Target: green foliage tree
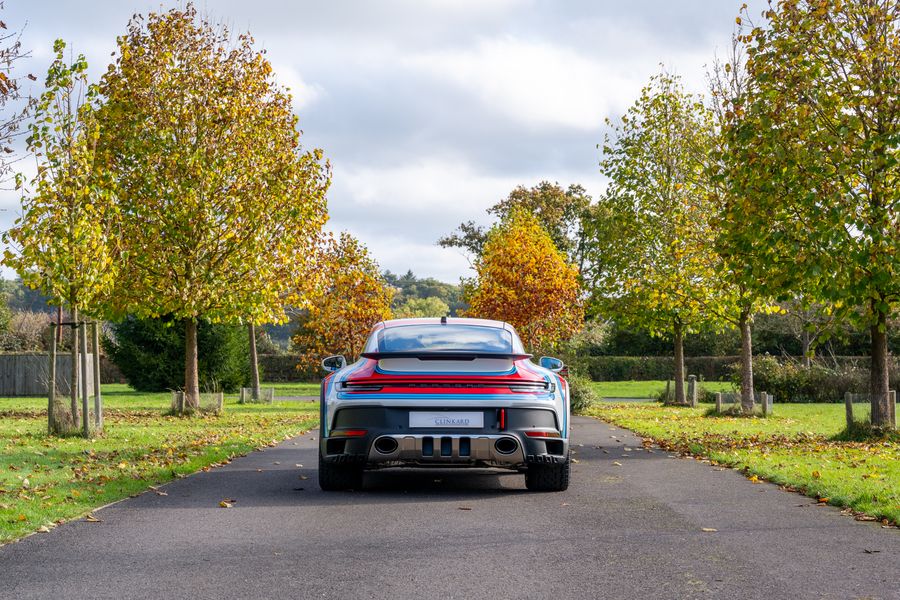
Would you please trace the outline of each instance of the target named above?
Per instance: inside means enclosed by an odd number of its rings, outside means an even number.
[[[601,170],[610,180],[606,195],[595,210],[587,227],[590,236],[589,279],[593,282],[592,297],[597,312],[614,317],[617,322],[645,330],[655,335],[673,335],[675,356],[675,402],[685,403],[683,335],[712,321],[708,307],[727,300],[709,287],[714,278],[710,240],[708,192],[705,185],[706,158],[712,139],[708,113],[696,98],[684,92],[678,77],[661,72],[653,78],[604,143]]]
[[[233,39],[227,30],[199,17],[190,3],[186,8],[134,18],[118,41],[118,55],[99,85],[106,101],[99,114],[102,159],[114,174],[117,199],[121,208],[123,249],[122,274],[115,299],[117,312],[151,317],[165,315],[182,320],[185,328],[185,400],[187,407],[196,407],[199,395],[197,329],[198,321],[259,324],[286,320],[284,309],[296,284],[291,264],[311,255],[326,217],[325,195],[331,175],[319,150],[303,152],[289,94],[275,83],[272,68],[247,33]]]
[[[54,45],[55,58],[49,68],[44,91],[35,104],[27,144],[37,161],[37,174],[25,189],[22,201],[23,214],[2,237],[8,246],[4,254],[4,263],[15,269],[26,285],[67,305],[73,321],[78,321],[80,312],[96,314],[110,293],[117,274],[118,212],[109,190],[109,174],[97,160],[97,147],[100,131],[97,115],[99,101],[98,90],[87,82],[87,63],[83,55],[78,55],[71,63],[64,60],[65,43],[58,39]],[[70,379],[72,417],[77,421],[78,410],[77,401],[79,374],[77,355],[79,347],[77,331],[74,327],[71,331],[72,369]],[[19,185],[25,186],[20,176]]]
[[[404,303],[393,309],[394,318],[415,318],[436,317],[449,316],[450,309],[446,302],[437,297],[432,296],[425,298],[409,298]]]
[[[515,327],[528,349],[533,352],[556,350],[561,342],[569,339],[583,327],[584,315],[577,269],[553,243],[552,239],[533,214],[523,209],[515,209],[489,232],[483,251],[476,264],[477,278],[466,286],[465,294],[470,307],[466,312],[467,316],[506,321]]]
[[[533,214],[548,233],[558,249],[566,253],[570,261],[582,268],[584,257],[584,242],[582,220],[592,200],[582,185],[574,184],[565,189],[557,183],[542,181],[533,187],[518,186],[504,199],[489,208],[487,212],[502,221],[508,217],[512,211],[519,209],[525,210]],[[456,231],[440,239],[437,243],[444,247],[458,247],[466,250],[476,257],[481,255],[488,233],[486,229],[478,226],[471,220],[460,225]]]
[[[119,322],[110,324],[110,334],[103,339],[103,346],[109,357],[120,369],[130,385],[139,391],[158,392],[180,388],[183,382],[185,332],[179,321],[171,318],[141,319],[133,317],[127,317]],[[249,381],[249,371],[246,359],[248,342],[241,327],[200,321],[197,329],[198,351],[198,378],[201,388],[213,391],[234,392]]]
[[[881,427],[889,424],[887,327],[900,295],[900,252],[897,229],[900,218],[900,162],[896,151],[900,134],[900,103],[897,96],[900,72],[900,4],[895,0],[795,0],[778,2],[766,12],[766,27],[751,27],[744,37],[753,86],[734,106],[729,142],[742,169],[732,170],[732,186],[739,192],[731,208],[733,218],[752,225],[735,236],[735,244],[765,272],[770,285],[783,295],[799,291],[807,300],[818,300],[833,306],[839,317],[858,320],[871,329],[871,423]]]
[[[749,190],[735,186],[729,174],[745,167],[738,160],[739,153],[732,150],[727,130],[734,117],[736,106],[747,93],[753,82],[745,67],[745,60],[740,39],[735,34],[732,38],[731,52],[726,63],[717,59],[707,77],[711,94],[710,113],[713,118],[715,142],[710,147],[707,177],[709,192],[713,238],[710,250],[714,264],[714,283],[719,290],[726,290],[732,302],[721,302],[719,294],[713,297],[717,300],[708,308],[724,321],[737,328],[740,333],[741,408],[745,414],[751,414],[754,408],[753,347],[751,329],[756,313],[776,311],[777,307],[769,300],[772,296],[764,273],[747,266],[753,264],[746,255],[747,248],[741,243],[734,243],[737,238],[756,234],[755,226],[737,217],[730,207],[737,202],[753,202],[755,199],[745,197]]]
[[[438,298],[449,306],[449,316],[455,316],[467,306],[461,297],[461,288],[459,284],[452,284],[439,281],[433,278],[424,278],[416,277],[414,273],[410,271],[403,275],[398,275],[387,270],[382,274],[388,284],[397,289],[392,305],[395,310],[412,299]]]

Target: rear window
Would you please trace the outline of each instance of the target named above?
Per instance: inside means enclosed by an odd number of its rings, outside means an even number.
[[[391,327],[380,330],[370,339],[366,349],[367,352],[409,352],[422,350],[483,352],[498,353],[522,353],[521,346],[510,331],[498,328],[464,325],[410,325]]]

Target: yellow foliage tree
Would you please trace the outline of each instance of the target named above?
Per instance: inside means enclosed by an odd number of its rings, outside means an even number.
[[[294,346],[302,355],[298,368],[312,368],[326,355],[341,354],[351,360],[361,352],[373,324],[391,318],[391,304],[395,291],[384,279],[376,262],[371,258],[366,247],[347,232],[342,232],[338,239],[327,238],[322,254],[325,283],[310,300],[307,316],[292,339]]]
[[[506,321],[515,327],[526,345],[531,351],[550,350],[582,329],[584,315],[577,269],[554,244],[549,234],[541,226],[535,216],[523,210],[515,210],[489,232],[482,254],[476,263],[477,279],[466,286],[466,299],[470,306],[465,315]]]

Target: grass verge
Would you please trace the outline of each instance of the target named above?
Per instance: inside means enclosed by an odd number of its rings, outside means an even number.
[[[591,384],[595,392],[602,397],[607,398],[648,398],[655,397],[666,389],[666,381],[632,381],[591,382]],[[703,388],[713,392],[728,392],[733,391],[733,384],[729,382],[705,381],[699,383]]]
[[[51,438],[46,435],[45,400],[37,398],[0,399],[0,543],[9,542],[32,532],[49,530],[61,522],[82,516],[98,507],[146,490],[151,486],[222,463],[253,450],[270,445],[307,430],[317,423],[318,403],[285,402],[262,405],[238,405],[235,398],[228,398],[222,415],[188,418],[162,416],[170,402],[170,395],[137,393],[124,386],[105,386],[103,390],[106,413],[105,433],[100,437],[89,440],[77,437]]]
[[[766,418],[728,417],[705,417],[703,408],[665,407],[654,403],[600,404],[592,407],[587,413],[654,440],[668,450],[707,458],[712,462],[740,469],[754,481],[767,480],[853,512],[859,520],[881,520],[886,524],[900,525],[900,434],[888,439],[859,442],[837,440],[844,428],[844,406],[839,404],[775,404],[775,415]]]

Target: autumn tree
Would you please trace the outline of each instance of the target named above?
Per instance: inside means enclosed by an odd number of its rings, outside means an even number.
[[[708,218],[710,210],[704,178],[711,137],[708,114],[697,98],[684,92],[678,77],[662,73],[653,77],[636,102],[613,128],[603,147],[602,172],[610,180],[605,197],[601,199],[588,226],[590,236],[589,277],[593,283],[592,298],[596,310],[622,323],[660,336],[671,335],[674,342],[676,403],[685,403],[683,336],[713,320],[708,307],[718,300],[710,286],[714,273],[709,241],[711,234]]]
[[[348,233],[344,232],[337,239],[329,238],[326,242],[322,264],[325,283],[317,294],[311,295],[306,317],[301,323],[292,339],[293,346],[301,355],[300,368],[314,367],[326,355],[341,354],[351,359],[361,352],[372,326],[381,321],[391,318],[391,302],[395,290],[387,284],[365,246]]]
[[[96,87],[87,84],[87,62],[81,54],[70,63],[64,59],[65,43],[58,39],[54,45],[55,58],[49,68],[44,91],[35,104],[27,143],[37,162],[37,171],[33,180],[26,184],[20,181],[25,190],[22,202],[23,214],[4,235],[4,242],[13,248],[5,250],[4,263],[16,270],[24,284],[68,306],[73,323],[78,321],[82,312],[96,314],[111,290],[117,271],[117,209],[108,191],[109,177],[97,160],[99,125],[97,120],[98,94]],[[73,420],[77,422],[78,409],[77,400],[79,375],[78,358],[79,344],[77,331],[74,326],[71,331],[72,370],[70,376],[71,411]]]
[[[531,351],[552,350],[583,327],[583,310],[577,269],[563,252],[556,248],[551,237],[531,212],[521,209],[514,209],[488,233],[481,256],[475,261],[476,278],[466,286],[465,296],[470,306],[465,316],[502,320],[514,326],[525,344]]]
[[[515,210],[522,209],[534,215],[549,234],[556,247],[565,253],[570,261],[582,268],[584,257],[584,242],[582,221],[592,199],[581,185],[574,184],[565,189],[557,183],[542,181],[533,187],[517,186],[507,197],[490,207],[487,212],[501,220],[505,219]],[[438,244],[444,247],[457,247],[466,250],[474,257],[480,256],[487,238],[488,230],[472,221],[467,221],[459,226],[457,230],[439,240]]]
[[[271,66],[246,33],[233,38],[227,29],[199,18],[193,5],[130,20],[126,34],[118,39],[118,54],[99,85],[106,101],[99,114],[102,159],[114,174],[116,198],[122,215],[123,261],[115,301],[118,312],[152,317],[165,316],[182,320],[185,328],[185,405],[197,407],[199,392],[197,368],[197,322],[202,318],[210,322],[243,323],[282,322],[285,318],[284,305],[293,285],[289,263],[312,247],[327,217],[324,194],[331,176],[319,150],[303,151],[289,93],[276,84]]]
[[[748,254],[765,265],[771,285],[784,295],[799,291],[804,298],[831,304],[844,317],[858,321],[871,329],[871,423],[883,427],[889,425],[887,326],[900,296],[900,162],[897,155],[897,141],[900,137],[900,102],[898,98],[900,75],[900,3],[896,0],[793,0],[779,2],[766,11],[765,27],[750,26],[743,39],[748,46],[748,69],[754,84],[734,110],[731,144],[745,168],[734,172],[733,183],[743,201],[733,203],[734,218],[751,224],[757,235],[736,236]]]

